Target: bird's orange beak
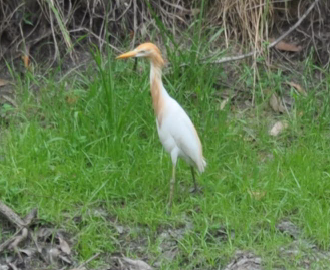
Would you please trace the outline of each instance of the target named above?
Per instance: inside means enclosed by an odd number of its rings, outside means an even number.
[[[128,58],[136,56],[137,52],[133,51],[129,51],[129,52],[122,54],[116,57],[116,59],[121,59]]]

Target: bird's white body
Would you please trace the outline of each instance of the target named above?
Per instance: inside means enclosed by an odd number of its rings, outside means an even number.
[[[156,120],[157,129],[160,141],[166,151],[171,155],[172,163],[176,164],[178,156],[179,157],[183,158],[189,165],[196,166],[199,172],[203,172],[206,165],[206,163],[202,155],[202,150],[200,141],[193,124],[189,117],[177,101],[168,94],[161,81],[158,80],[161,91],[161,97],[164,101],[164,105],[162,113],[162,117],[161,124],[157,117]],[[154,76],[161,76],[161,74],[156,74],[154,69],[151,65],[151,74],[150,78],[151,84],[154,80]]]

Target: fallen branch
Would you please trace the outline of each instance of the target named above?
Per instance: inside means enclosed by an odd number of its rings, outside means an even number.
[[[19,228],[21,229],[22,228],[26,226],[25,222],[9,207],[0,201],[0,213],[8,219],[8,220]]]
[[[29,230],[28,228],[37,215],[37,209],[33,209],[28,213],[24,219],[23,219],[17,214],[9,207],[7,205],[0,201],[0,214],[1,214],[5,217],[13,224],[18,228],[17,232],[15,234],[0,245],[0,253],[4,251],[7,248],[16,250],[19,244],[23,241],[28,237]]]
[[[315,0],[302,16],[300,18],[293,26],[289,28],[289,30],[284,33],[274,41],[267,46],[267,49],[270,49],[280,42],[283,39],[300,25],[302,22],[308,15],[315,6],[320,0]],[[211,62],[209,63],[216,64],[232,61],[240,60],[251,56],[255,54],[256,52],[256,50],[255,50],[246,54],[230,57],[225,57]]]

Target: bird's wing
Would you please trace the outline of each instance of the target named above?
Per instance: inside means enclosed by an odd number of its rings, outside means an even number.
[[[171,116],[169,123],[169,131],[175,142],[180,150],[194,162],[198,168],[203,167],[203,161],[201,144],[198,136],[193,124],[188,116],[178,103]]]

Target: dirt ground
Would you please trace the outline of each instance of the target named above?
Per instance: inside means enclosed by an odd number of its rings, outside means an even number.
[[[37,209],[32,210],[26,217],[22,219],[6,205],[1,202],[0,209],[3,214],[1,219],[2,229],[0,252],[0,270],[19,269],[87,269],[88,263],[97,258],[102,259],[104,266],[100,269],[109,270],[141,270],[158,269],[166,261],[170,262],[180,255],[178,245],[184,234],[194,229],[193,224],[188,218],[184,225],[176,228],[164,227],[157,231],[157,240],[161,243],[158,250],[160,255],[156,258],[152,258],[148,252],[148,227],[130,227],[117,223],[104,209],[97,209],[91,210],[92,214],[106,218],[117,233],[118,237],[116,238],[118,249],[117,253],[107,254],[96,254],[86,261],[79,264],[77,260],[77,254],[72,250],[75,242],[75,237],[66,232],[65,228],[61,228],[37,218]],[[303,269],[311,269],[313,263],[321,260],[330,263],[330,253],[319,250],[317,246],[306,240],[298,240],[301,231],[295,224],[287,220],[283,220],[275,226],[279,232],[288,235],[292,238],[291,244],[282,247],[277,251],[282,260],[297,264],[297,254],[299,253],[301,259],[297,265]],[[219,259],[219,265],[214,269],[237,270],[263,270],[263,259],[248,251],[238,250],[230,262],[224,266]],[[228,237],[235,238],[235,232],[231,232],[229,236],[225,228],[220,227],[211,230],[210,241],[228,241]],[[132,259],[124,256],[128,249],[139,257]],[[130,237],[133,231],[139,236],[135,238]],[[154,261],[153,266],[148,265],[146,261]],[[80,217],[75,218],[77,223],[81,222]],[[286,269],[279,266],[272,269]],[[194,269],[204,269],[195,265]]]

